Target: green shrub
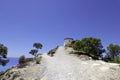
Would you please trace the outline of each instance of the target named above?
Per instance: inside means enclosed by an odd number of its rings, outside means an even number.
[[[107,48],[108,52],[107,55],[113,62],[115,59],[115,63],[116,61],[119,62],[118,60],[120,53],[120,46],[115,44],[109,44],[109,46]]]
[[[20,56],[19,59],[19,63],[18,68],[22,68],[26,66],[26,59],[24,55],[22,56]]]
[[[19,64],[24,64],[26,61],[26,59],[24,55],[22,56],[20,56],[19,59]]]
[[[118,63],[120,63],[120,57],[116,57],[113,62]]]
[[[100,56],[101,58],[102,53],[106,52],[105,51],[105,48],[104,50],[100,39],[99,38],[87,37],[89,38],[84,38],[81,40],[76,40],[72,45],[74,46],[72,46],[74,50],[85,52],[87,55],[93,57],[95,59],[99,59]]]

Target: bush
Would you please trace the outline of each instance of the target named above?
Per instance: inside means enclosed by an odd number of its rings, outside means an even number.
[[[48,54],[49,55],[52,57],[53,57],[55,53],[58,48],[58,45],[57,47],[49,51]]]
[[[113,61],[115,63],[120,63],[120,57],[116,57]]]
[[[95,38],[89,37],[88,38],[84,38],[81,40],[77,40],[72,44],[73,46],[74,51],[75,50],[84,52],[89,56],[93,57],[95,59],[99,59],[100,56],[101,58],[102,53],[105,52],[105,48],[104,50],[100,39],[99,38]]]
[[[120,46],[118,45],[113,44],[109,44],[108,48],[107,46],[108,53],[109,54],[107,54],[110,59],[114,61],[115,60],[116,62],[115,58],[117,58],[118,60],[120,53]]]
[[[26,61],[26,59],[24,55],[22,56],[20,56],[19,60],[19,64],[24,64]]]
[[[24,61],[29,62],[34,61],[34,58],[26,58],[26,60]]]
[[[22,56],[20,56],[19,60],[19,64],[18,68],[22,68],[26,66],[26,59],[24,55]]]

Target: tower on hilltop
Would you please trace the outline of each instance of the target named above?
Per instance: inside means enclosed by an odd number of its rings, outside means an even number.
[[[68,46],[72,44],[71,43],[75,40],[72,38],[64,38],[64,46]]]

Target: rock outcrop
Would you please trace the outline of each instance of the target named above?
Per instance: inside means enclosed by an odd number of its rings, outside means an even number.
[[[30,65],[20,69],[16,67],[11,69],[4,73],[5,74],[1,76],[1,80],[120,80],[120,66],[119,64],[111,63],[107,63],[103,61],[99,60],[93,60],[88,58],[90,57],[83,56],[80,58],[76,56],[68,54],[72,51],[74,51],[71,48],[59,47],[58,48],[55,52],[54,56],[53,57],[49,56],[46,54],[42,55],[42,57],[41,64],[36,64],[36,62],[31,62],[31,64]],[[85,60],[83,59],[84,57],[85,59]],[[82,59],[84,60],[81,60]]]

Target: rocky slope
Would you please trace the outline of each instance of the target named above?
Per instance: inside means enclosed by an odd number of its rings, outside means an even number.
[[[42,56],[41,64],[35,64],[35,62],[31,62],[30,65],[23,68],[17,69],[19,68],[14,68],[8,71],[2,76],[1,80],[120,80],[120,66],[119,64],[109,63],[104,62],[99,60],[99,61],[92,60],[88,60],[84,61],[73,55],[68,54],[73,50],[69,48],[59,47],[56,52],[54,56],[55,57],[51,57],[45,54],[43,55]]]

